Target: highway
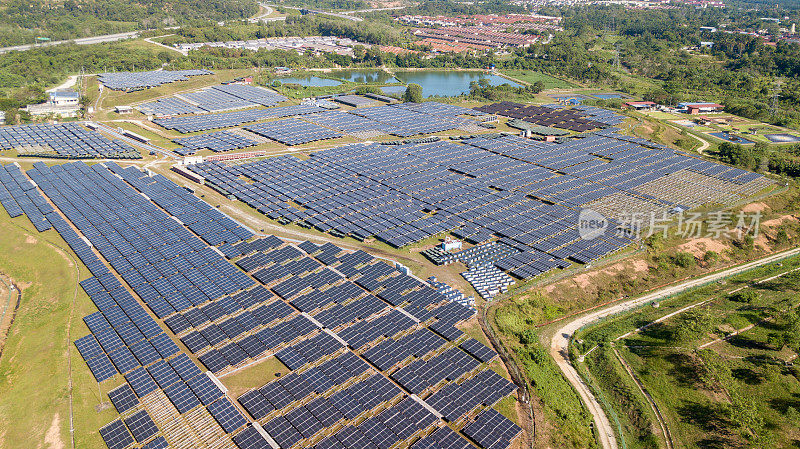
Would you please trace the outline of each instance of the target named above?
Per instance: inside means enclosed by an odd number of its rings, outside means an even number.
[[[72,42],[78,45],[87,45],[107,42],[111,42],[138,37],[139,35],[139,31],[134,31],[132,32],[120,33],[82,38],[71,40],[52,41],[35,44],[22,45],[0,48],[0,54],[12,51],[26,51],[35,48],[54,46]]]
[[[607,317],[634,309],[647,304],[682,292],[689,289],[718,281],[730,276],[734,275],[793,256],[800,254],[800,248],[795,248],[699,278],[663,288],[640,297],[617,303],[604,308],[593,311],[568,322],[558,329],[552,338],[550,351],[552,356],[567,379],[578,393],[588,410],[592,414],[600,443],[604,449],[617,449],[618,445],[614,429],[600,403],[571,363],[568,353],[568,343],[577,330]]]

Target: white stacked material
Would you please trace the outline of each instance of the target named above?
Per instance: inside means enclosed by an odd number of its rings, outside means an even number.
[[[474,305],[474,297],[467,297],[461,292],[444,283],[436,281],[436,277],[430,277],[428,280],[429,284],[436,288],[438,292],[451,302],[455,302],[470,309],[475,310]]]
[[[506,292],[509,285],[513,285],[514,281],[509,275],[489,264],[480,266],[472,266],[468,271],[461,274],[475,289],[484,299],[489,300],[500,293]]]

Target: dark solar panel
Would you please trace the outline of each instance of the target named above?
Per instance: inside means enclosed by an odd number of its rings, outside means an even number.
[[[232,438],[239,449],[271,449],[271,447],[261,434],[252,426],[249,426]]]
[[[200,400],[205,406],[213,402],[224,394],[210,378],[206,375],[199,375],[186,382],[192,391]]]
[[[145,410],[142,410],[123,420],[137,442],[143,442],[155,435],[159,431],[152,419]]]
[[[113,390],[109,391],[108,396],[118,413],[122,414],[123,413],[138,405],[139,401],[131,388],[128,384],[124,384]]]
[[[188,386],[184,382],[180,381],[164,389],[164,392],[179,412],[184,413],[201,404],[199,400]]]
[[[130,446],[134,443],[134,440],[121,420],[115,420],[105,426],[98,431],[109,449],[124,449]]]
[[[230,433],[245,425],[247,422],[240,412],[238,411],[228,399],[223,397],[223,398],[207,406],[207,409],[225,431],[225,432]]]

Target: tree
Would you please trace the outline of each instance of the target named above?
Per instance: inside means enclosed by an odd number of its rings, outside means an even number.
[[[750,304],[759,300],[760,299],[760,295],[758,291],[751,289],[744,289],[728,297],[732,301],[745,303]]]
[[[714,322],[713,316],[706,310],[692,309],[681,316],[675,324],[672,330],[671,340],[675,342],[684,343],[696,340],[709,332]]]
[[[673,258],[673,262],[678,266],[682,268],[689,268],[695,264],[695,257],[691,253],[685,252],[677,252]]]
[[[403,100],[407,102],[413,102],[418,103],[423,101],[422,88],[419,84],[412,83],[407,86],[403,96]]]

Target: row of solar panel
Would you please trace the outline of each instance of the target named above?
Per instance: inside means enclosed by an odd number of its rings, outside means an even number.
[[[62,124],[42,124],[5,126],[0,129],[0,150],[16,149],[20,150],[20,155],[36,156],[41,155],[71,159],[102,158],[137,159],[142,157],[137,150],[126,143],[116,140],[109,139],[96,131],[90,130],[77,123],[64,123]]]

